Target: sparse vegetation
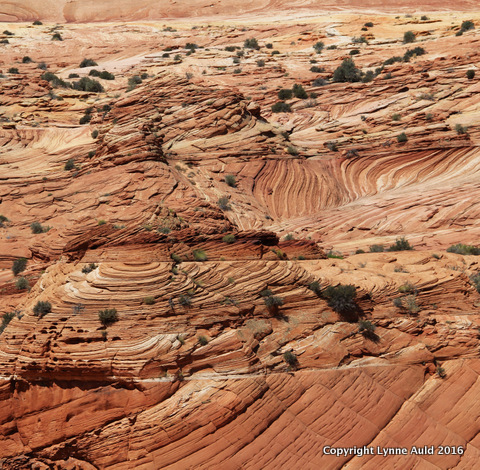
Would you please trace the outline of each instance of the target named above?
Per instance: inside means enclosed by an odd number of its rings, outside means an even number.
[[[313,292],[319,297],[321,297],[322,293],[321,284],[317,281],[312,281],[308,286],[309,289]]]
[[[301,84],[294,84],[292,88],[292,91],[295,97],[301,99],[307,99],[308,97],[307,93],[306,92]]]
[[[290,155],[294,155],[295,156],[299,154],[298,150],[293,146],[292,147],[291,145],[287,147],[287,151]]]
[[[344,285],[340,284],[336,286],[331,286],[327,287],[323,293],[323,296],[328,299],[328,305],[335,311],[341,314],[349,313],[354,311],[358,308],[355,301],[356,295],[356,290],[355,286],[351,285]]]
[[[324,43],[321,41],[319,41],[312,46],[313,48],[317,54],[320,54],[324,48]]]
[[[100,310],[98,314],[98,317],[103,326],[106,327],[118,321],[118,314],[116,309],[115,308],[112,308],[108,309]]]
[[[253,38],[249,38],[251,39],[246,39],[244,42],[244,48],[253,49],[257,50],[261,48],[260,47],[258,44],[258,43],[257,39]]]
[[[223,196],[221,197],[220,197],[217,203],[220,209],[227,211],[227,210],[231,210],[231,207],[229,203],[229,200],[227,196]]]
[[[382,244],[374,244],[369,247],[369,251],[372,253],[375,253],[384,252],[384,245]]]
[[[91,69],[89,73],[89,76],[93,76],[106,80],[115,80],[115,75],[109,72],[104,70],[102,71],[101,72],[95,69]]]
[[[80,64],[79,67],[82,68],[95,66],[99,65],[92,59],[90,59],[84,58]]]
[[[26,269],[27,263],[27,259],[23,257],[22,258],[18,258],[13,261],[12,268],[13,275],[16,276],[21,272],[22,272]]]
[[[455,130],[459,135],[466,134],[467,134],[467,128],[462,125],[458,123],[455,126]]]
[[[361,74],[359,69],[355,65],[354,61],[350,58],[346,58],[338,68],[334,71],[333,78],[333,82],[357,82],[361,80]]]
[[[51,312],[52,308],[52,306],[50,302],[46,301],[38,301],[34,307],[33,310],[33,314],[38,317],[41,318],[45,315]]]
[[[14,67],[10,67],[8,70],[8,73],[13,74],[19,74],[19,72],[18,68]]]
[[[201,335],[197,337],[198,343],[202,346],[204,346],[208,344],[209,342],[207,337],[202,335]]]
[[[147,305],[151,305],[155,304],[155,300],[154,297],[150,296],[143,298],[143,303]]]
[[[393,251],[406,251],[415,249],[409,244],[405,237],[401,237],[396,239],[395,243],[391,245],[388,249],[388,251],[392,252]]]
[[[419,56],[426,54],[426,51],[421,47],[415,47],[415,48],[410,50],[410,49],[406,51],[403,57],[403,61],[405,62],[409,62],[411,58]]]
[[[207,261],[208,259],[207,253],[203,250],[199,249],[195,250],[193,250],[193,256],[196,262],[197,261]]]
[[[415,42],[416,38],[415,34],[411,31],[408,31],[404,33],[403,42],[404,44],[411,43]]]
[[[475,76],[475,70],[471,69],[468,69],[466,73],[466,77],[470,80],[472,80]]]
[[[27,279],[25,277],[21,277],[17,279],[15,285],[18,290],[24,290],[29,288],[29,284]]]
[[[271,108],[273,113],[287,112],[291,112],[291,107],[289,104],[282,101],[275,103]]]
[[[475,29],[475,27],[474,23],[470,20],[465,20],[467,21],[463,21],[461,25],[460,31],[465,32],[470,30]]]
[[[371,339],[375,339],[376,337],[375,331],[377,327],[368,320],[360,320],[358,324],[358,330],[363,336]]]
[[[30,63],[34,61],[28,56],[24,56],[22,59],[22,63]]]
[[[447,252],[459,254],[464,255],[480,255],[480,247],[469,245],[458,243],[460,244],[453,245],[446,249]]]
[[[52,41],[63,41],[63,38],[59,32],[55,32],[52,37]]]
[[[394,113],[391,117],[392,120],[395,121],[400,121],[401,117],[401,115],[397,113]]]
[[[282,298],[277,296],[269,295],[263,297],[264,302],[267,308],[271,313],[275,313],[275,315],[278,311],[278,307],[282,306],[284,302]]]
[[[293,93],[291,89],[280,89],[278,93],[278,98],[283,101],[284,100],[292,99]]]
[[[222,239],[223,242],[230,244],[234,243],[236,240],[235,236],[232,234],[226,234]]]
[[[47,232],[49,229],[49,227],[43,226],[38,222],[33,222],[30,226],[31,230],[33,234],[38,234]]]
[[[179,296],[178,301],[179,304],[184,307],[188,307],[191,306],[191,302],[192,303],[190,295],[186,294]]]
[[[397,141],[400,143],[404,143],[408,141],[408,139],[405,133],[406,132],[403,132],[397,136]]]
[[[69,171],[75,169],[75,164],[73,159],[70,159],[65,163],[64,168],[65,171]]]
[[[8,313],[4,313],[2,317],[2,321],[0,325],[0,334],[4,333],[3,332],[11,321],[15,316],[15,312],[6,312]]]
[[[287,363],[289,367],[293,368],[297,367],[298,363],[298,360],[295,354],[290,351],[288,351],[283,354],[283,358],[286,363]]]
[[[224,180],[227,185],[231,187],[236,187],[236,179],[234,175],[233,175],[230,174],[225,176]]]
[[[97,268],[97,265],[94,263],[90,263],[82,267],[82,273],[87,274],[91,272]]]

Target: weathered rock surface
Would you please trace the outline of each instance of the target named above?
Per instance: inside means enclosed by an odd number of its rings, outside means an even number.
[[[80,24],[59,26],[10,23],[0,60],[0,216],[0,313],[5,319],[0,331],[0,462],[1,468],[110,469],[474,468],[479,458],[480,295],[475,286],[480,267],[478,257],[445,252],[453,243],[479,244],[478,80],[466,78],[466,70],[477,70],[479,38],[475,29],[456,36],[464,19],[480,20],[477,13],[457,13],[474,7],[473,2],[459,2],[456,13],[429,12],[427,20],[411,15],[315,14],[318,3],[303,4],[305,19],[287,22],[282,5],[225,2],[210,6],[148,2],[119,2],[115,10],[101,2],[44,3],[41,10],[24,2],[0,6],[0,19],[70,22],[147,19],[210,15],[209,20],[167,22]],[[366,72],[418,45],[426,54],[386,66],[369,82],[311,84],[315,78],[328,79],[353,48],[359,49],[354,62]],[[51,72],[68,81],[88,75],[92,67],[78,67],[84,57],[96,59],[99,69],[115,73],[115,80],[100,80],[105,91],[96,93],[52,86],[37,66],[44,61]],[[338,457],[324,453],[324,447],[407,447],[437,446],[434,455]],[[324,290],[340,284],[356,286],[355,310],[338,314]],[[271,113],[279,89],[298,83],[315,96],[290,99],[292,113]],[[371,245],[389,245],[404,235],[416,250],[368,252]],[[27,289],[19,288],[11,262],[25,256]],[[278,13],[266,19],[237,17],[268,6]],[[262,48],[237,54],[245,39],[257,37]],[[99,310],[116,309],[119,321],[101,324]],[[402,44],[403,33],[411,28],[418,35],[415,45]],[[383,12],[413,8],[412,1],[383,6]],[[40,316],[33,313],[38,301],[51,303],[51,311]],[[331,47],[316,55],[311,46],[321,40]],[[465,451],[439,456],[441,444]],[[354,10],[366,7],[349,2],[334,7]],[[64,41],[50,41],[54,30],[62,33]],[[45,230],[32,234],[31,224],[38,222]],[[363,33],[370,44],[351,41]],[[201,45],[188,54],[187,42]],[[229,22],[212,14],[230,14]],[[422,9],[439,9],[433,1]],[[360,30],[370,19],[375,26]],[[324,71],[311,72],[312,63]],[[408,141],[398,142],[401,131]]]

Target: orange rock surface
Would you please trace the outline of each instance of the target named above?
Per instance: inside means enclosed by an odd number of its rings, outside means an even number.
[[[476,28],[457,35],[464,20],[480,24],[474,1],[441,6],[440,2],[380,2],[218,3],[144,2],[70,2],[14,2],[0,7],[3,29],[0,62],[0,325],[0,467],[7,469],[272,469],[475,468],[479,459],[480,294],[477,290],[480,258],[446,251],[453,244],[478,245],[479,232],[479,77],[467,78],[467,70],[478,70],[480,37]],[[355,308],[346,316],[330,302],[327,287],[342,284],[356,287]],[[331,75],[347,56],[371,79],[352,83],[334,83]],[[96,78],[104,90],[92,93],[60,85],[87,77],[92,69],[114,73],[115,80]],[[288,99],[292,112],[272,113],[280,89],[289,89],[301,83],[309,96]],[[374,447],[375,453],[332,456],[325,448],[351,448]],[[416,47],[426,50],[407,61],[383,62]],[[118,321],[101,323],[99,311],[115,308]],[[404,236],[415,250],[386,250]],[[20,257],[27,259],[26,269],[14,276],[11,264]],[[407,455],[378,455],[385,448],[408,448]],[[412,454],[412,447],[435,446],[432,454]],[[259,49],[243,48],[245,39],[258,38]],[[401,42],[406,30],[416,33],[413,45]],[[35,314],[39,302],[50,302],[50,312]],[[83,58],[95,59],[97,66],[80,67]],[[326,45],[320,55],[311,47],[320,40]],[[56,31],[64,40],[51,41]],[[32,223],[42,224],[33,234]],[[18,283],[24,276],[28,289]]]

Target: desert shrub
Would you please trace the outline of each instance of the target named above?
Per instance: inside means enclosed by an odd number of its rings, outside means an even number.
[[[358,324],[359,329],[358,331],[367,337],[375,336],[374,332],[376,328],[376,326],[369,321],[367,320],[360,320]]]
[[[369,251],[372,253],[384,252],[384,245],[382,244],[374,244],[369,247]]]
[[[75,169],[74,159],[70,159],[65,163],[64,168],[65,171],[69,171]]]
[[[354,61],[350,58],[346,58],[338,68],[334,71],[333,78],[333,82],[358,82],[361,78],[361,74],[359,69],[355,65]]]
[[[258,43],[257,39],[253,38],[249,38],[251,39],[246,39],[244,42],[244,48],[253,49],[257,50],[261,48],[260,47],[258,44]]]
[[[282,306],[284,302],[282,298],[277,296],[275,296],[269,295],[271,296],[267,296],[263,297],[264,302],[268,310],[273,311],[277,311],[279,306]]]
[[[446,377],[447,374],[446,373],[445,369],[443,367],[437,366],[436,369],[436,373],[438,377],[442,378],[442,379]]]
[[[291,112],[291,108],[290,104],[286,103],[282,101],[280,101],[276,103],[271,107],[273,113],[287,112]]]
[[[357,249],[355,252],[355,254],[363,254],[366,252],[362,249]]]
[[[356,294],[356,290],[355,286],[351,285],[343,285],[341,284],[337,286],[330,286],[325,289],[323,295],[328,301],[328,305],[335,311],[342,314],[348,313],[356,310],[357,306],[355,302]]]
[[[217,203],[220,209],[225,210],[231,210],[231,206],[230,206],[228,197],[225,196],[221,196],[223,197],[220,197]]]
[[[0,227],[4,227],[4,224],[6,221],[7,223],[9,219],[6,216],[0,215]]]
[[[461,31],[465,32],[466,31],[470,30],[475,29],[474,23],[470,20],[465,20],[467,21],[463,21],[461,27]]]
[[[2,321],[0,325],[0,334],[2,333],[11,321],[15,316],[15,312],[9,312],[2,315]]]
[[[420,309],[420,308],[417,303],[416,295],[415,294],[411,294],[402,298],[402,302],[403,308],[404,308],[409,312],[413,314],[419,313]]]
[[[403,60],[403,58],[398,56],[394,56],[390,58],[385,60],[383,63],[384,66],[391,65],[396,62],[402,62]]]
[[[366,27],[372,27],[374,26],[373,22],[368,22],[363,25]]]
[[[353,49],[348,53],[351,55],[358,55],[360,54],[360,50],[358,49]]]
[[[180,264],[183,260],[180,256],[175,253],[172,253],[171,256],[172,260],[177,264]]]
[[[38,234],[43,233],[48,231],[48,228],[43,226],[38,222],[33,222],[30,226],[31,230],[33,234]]]
[[[273,56],[274,55],[279,55],[280,53],[281,52],[277,50],[273,50],[275,51],[272,51],[271,55]]]
[[[63,38],[59,32],[55,32],[53,35],[51,40],[54,41],[63,41]]]
[[[301,99],[305,99],[309,97],[301,84],[294,84],[292,88],[292,91],[295,97]]]
[[[189,50],[193,51],[199,48],[199,46],[197,44],[193,43],[186,43],[185,48],[185,49],[189,49]]]
[[[415,48],[410,50],[410,49],[406,51],[403,57],[404,62],[409,62],[410,58],[423,55],[427,53],[426,52],[422,47],[415,47]]]
[[[416,289],[414,285],[409,282],[405,283],[407,284],[402,285],[398,288],[398,292],[403,294],[408,293],[416,293]]]
[[[223,242],[230,244],[235,242],[236,240],[235,236],[232,234],[226,234],[222,239]]]
[[[197,250],[193,250],[193,256],[196,262],[197,261],[204,261],[208,260],[208,258],[207,254],[204,250],[198,249]]]
[[[35,20],[33,23],[33,25],[43,25],[43,23],[39,20]]]
[[[317,78],[312,82],[312,86],[323,86],[327,84],[328,82],[328,81],[320,77],[318,78]]]
[[[225,49],[225,51],[232,52],[233,52],[237,49],[236,48],[235,46],[226,46]]]
[[[155,300],[154,297],[150,296],[143,298],[143,303],[147,305],[151,305],[155,304]]]
[[[22,272],[26,269],[27,263],[27,259],[23,257],[14,260],[12,266],[12,271],[15,276],[16,276],[21,272]]]
[[[182,306],[187,307],[191,305],[191,297],[187,294],[183,295],[180,295],[178,299],[178,303]]]
[[[88,77],[83,77],[78,81],[73,83],[72,86],[75,90],[96,93],[103,92],[104,90],[103,86],[96,80],[91,79]]]
[[[30,63],[34,61],[28,56],[24,56],[22,59],[22,63]]]
[[[233,175],[230,174],[225,176],[224,180],[227,185],[231,187],[236,187],[236,179],[234,175]]]
[[[466,71],[466,77],[470,80],[474,78],[475,76],[475,70],[471,69]]]
[[[37,66],[37,68],[42,70],[46,71],[48,67],[47,66],[45,62],[40,62]]]
[[[290,233],[288,234],[284,237],[285,242],[286,241],[294,240],[295,238],[293,234]]]
[[[109,80],[114,80],[115,78],[115,76],[111,73],[107,71],[101,71],[101,72],[95,69],[93,69],[89,72],[89,76],[93,76],[98,77],[102,79]]]
[[[54,74],[50,72],[44,72],[46,73],[42,74],[41,79],[48,81],[52,86],[53,87],[71,88],[71,84],[65,81]]]
[[[19,74],[19,72],[18,68],[14,67],[12,67],[8,69],[8,73],[13,74]]]
[[[401,237],[396,239],[395,243],[391,245],[387,250],[391,252],[396,251],[407,251],[415,249],[409,244],[405,237]]]
[[[291,145],[287,147],[287,152],[290,154],[295,156],[299,154],[298,150],[293,146],[291,146]]]
[[[118,321],[118,316],[117,311],[115,308],[100,310],[98,316],[98,317],[103,326],[106,327]]]
[[[321,53],[324,47],[324,43],[321,41],[319,41],[312,46],[316,53]]]
[[[375,73],[372,71],[370,70],[366,72],[364,76],[363,74],[362,81],[363,83],[367,83],[372,81],[375,77]]]
[[[427,21],[429,19],[426,15],[422,15],[420,19],[422,20],[420,21]]]
[[[50,302],[46,301],[38,301],[34,307],[33,306],[33,311],[34,315],[39,317],[41,318],[46,314],[50,313],[52,308],[52,306]]]
[[[464,255],[480,255],[480,247],[477,247],[472,245],[460,244],[453,245],[446,249],[447,252],[459,254]]]
[[[97,265],[94,263],[90,263],[87,265],[83,266],[82,271],[82,273],[87,274],[91,272],[97,268]]]
[[[397,113],[394,113],[391,117],[392,120],[395,121],[399,121],[401,119],[401,115]]]
[[[336,142],[332,141],[326,143],[326,147],[331,151],[335,151],[334,152],[338,151],[338,148]]]
[[[99,131],[98,130],[94,130],[95,131],[92,131],[91,136],[94,140],[95,139],[98,137],[99,133]]]
[[[480,293],[480,273],[475,273],[477,274],[473,274],[470,278],[470,280],[472,284],[479,293]]]
[[[107,223],[106,220],[102,219],[100,219],[99,221],[98,219],[98,223],[99,227],[101,225],[105,225]]]
[[[273,294],[273,292],[269,289],[265,289],[261,291],[260,292],[259,294],[263,297],[266,297],[274,295]]]
[[[320,73],[324,72],[324,68],[322,67],[316,66],[312,66],[310,69],[311,72],[316,73]]]
[[[458,123],[455,126],[455,130],[459,135],[468,133],[467,132],[467,128],[462,125]]]
[[[233,63],[235,64],[239,64],[240,62],[240,58],[236,57],[233,58]]]
[[[265,61],[262,59],[260,59],[256,61],[257,66],[260,67],[264,67],[265,65]]]
[[[292,98],[293,94],[293,93],[291,89],[280,89],[278,93],[278,98],[281,100],[287,100]]]
[[[320,297],[322,292],[320,283],[317,281],[312,281],[308,286],[309,289],[313,292],[319,297]]]
[[[404,33],[403,42],[404,43],[411,43],[415,42],[416,37],[414,33],[412,31],[408,31]]]
[[[403,132],[397,136],[397,140],[399,143],[403,143],[408,141],[408,139],[405,133],[406,132]]]
[[[29,284],[27,279],[25,277],[21,277],[17,279],[15,285],[17,289],[22,290],[29,288]]]
[[[361,43],[367,43],[367,41],[365,37],[363,36],[359,36],[361,37],[353,37],[352,39],[352,43],[356,44]]]
[[[197,337],[198,343],[202,346],[204,346],[208,344],[209,342],[207,337],[202,335],[201,335]]]
[[[76,73],[70,73],[68,77],[68,78],[72,79],[73,78],[79,78],[79,75]]]
[[[84,58],[80,64],[79,67],[82,68],[96,66],[98,65],[94,60],[90,59]]]
[[[286,363],[291,367],[295,367],[298,365],[298,361],[296,355],[293,353],[289,351],[288,351],[283,354],[283,358]]]
[[[338,48],[338,46],[336,45],[330,45],[325,49],[330,50],[334,50]]]

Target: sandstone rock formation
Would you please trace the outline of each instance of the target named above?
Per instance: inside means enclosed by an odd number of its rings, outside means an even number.
[[[0,115],[0,319],[0,467],[8,469],[43,468],[69,469],[304,468],[474,468],[480,456],[478,396],[480,324],[479,257],[445,251],[454,243],[479,244],[478,77],[466,77],[479,63],[477,30],[460,31],[462,21],[480,16],[458,12],[472,7],[473,2],[458,3],[456,13],[429,12],[427,20],[401,11],[413,3],[389,5],[380,13],[315,14],[316,3],[305,5],[304,19],[285,19],[283,5],[225,3],[213,4],[209,19],[160,22],[52,25],[48,21],[69,22],[128,20],[207,15],[205,3],[192,13],[188,4],[143,2],[119,2],[115,11],[101,2],[46,3],[41,13],[36,5],[12,4],[0,11],[8,21],[42,19],[47,24],[8,23],[2,36]],[[435,446],[434,455],[327,455],[324,447],[409,447]],[[335,83],[330,78],[352,49],[357,66],[373,77],[354,83]],[[115,80],[98,79],[104,90],[98,93],[55,84],[88,78],[92,69],[114,73]],[[330,301],[328,286],[354,285],[356,308],[343,312]],[[288,99],[292,113],[272,113],[280,89],[303,85],[308,97]],[[387,250],[399,237],[406,237],[415,250]],[[390,57],[401,57],[416,46],[426,53],[384,64]],[[268,19],[237,15],[273,8]],[[26,269],[14,276],[12,262],[26,257]],[[416,44],[401,43],[406,30],[416,31]],[[100,320],[99,311],[116,311],[116,321]],[[245,39],[258,38],[259,50],[243,48]],[[83,58],[95,59],[97,66],[79,67]],[[320,40],[327,46],[319,55],[311,47]],[[347,3],[335,7],[356,10],[366,6]],[[456,451],[439,456],[439,446],[449,446]],[[228,22],[212,14],[232,14]],[[39,301],[51,305],[38,313]],[[51,41],[56,31],[64,41]],[[422,12],[438,5],[425,3]],[[364,34],[369,44],[355,39]]]

